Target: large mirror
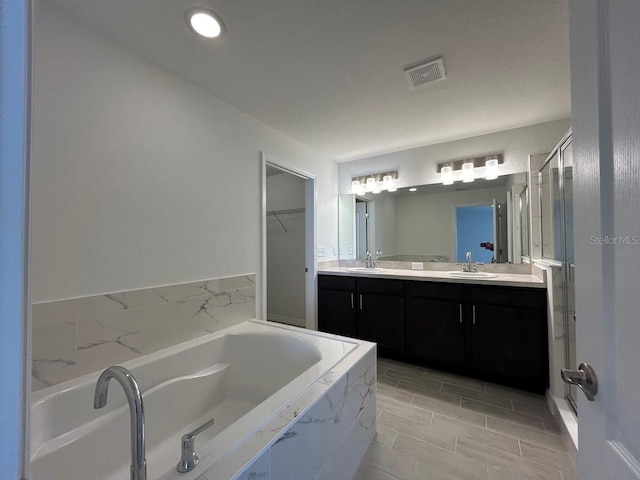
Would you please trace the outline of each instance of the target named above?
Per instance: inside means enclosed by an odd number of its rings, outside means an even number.
[[[467,251],[471,251],[476,262],[521,263],[529,254],[529,206],[527,173],[520,173],[501,177],[490,181],[479,179],[469,184],[457,183],[453,185],[432,184],[401,188],[395,192],[369,193],[364,195],[344,194],[339,196],[339,258],[343,260],[363,260],[368,250],[373,255],[379,251],[378,259],[391,261],[432,262],[463,262]]]

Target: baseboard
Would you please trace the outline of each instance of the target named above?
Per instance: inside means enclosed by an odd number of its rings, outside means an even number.
[[[554,410],[553,412],[557,422],[562,430],[562,435],[569,454],[574,462],[574,466],[577,465],[578,443],[578,422],[576,417],[568,402],[565,398],[550,396],[549,391],[547,391],[547,399],[551,398],[554,406]]]
[[[271,313],[267,313],[267,320],[285,324],[299,327],[304,328],[306,327],[306,320]]]

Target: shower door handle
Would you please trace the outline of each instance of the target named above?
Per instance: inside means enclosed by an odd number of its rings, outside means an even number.
[[[561,369],[561,376],[563,381],[568,384],[576,386],[581,389],[589,401],[594,401],[594,398],[598,391],[598,384],[597,377],[593,368],[588,363],[581,363],[578,368],[578,370]]]

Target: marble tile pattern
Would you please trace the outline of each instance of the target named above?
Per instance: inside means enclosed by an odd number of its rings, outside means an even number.
[[[34,304],[32,308],[32,391],[37,390],[147,354],[255,318],[255,274],[245,275],[72,299]]]
[[[576,477],[575,456],[566,449],[562,433],[542,396],[455,375],[383,359],[378,359],[378,423],[377,434],[372,445],[367,452],[354,480],[428,480],[559,480]]]
[[[270,480],[294,479],[299,480],[351,480],[376,434],[376,345],[362,341],[357,348],[311,385],[289,404],[285,406],[241,444],[200,475],[197,480],[224,478],[235,480],[261,479]]]

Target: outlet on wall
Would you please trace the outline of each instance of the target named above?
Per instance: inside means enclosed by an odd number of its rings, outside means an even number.
[[[318,257],[324,257],[325,255],[325,248],[323,247],[318,247]]]
[[[424,265],[423,262],[412,262],[411,266],[412,270],[422,270],[424,269]]]

